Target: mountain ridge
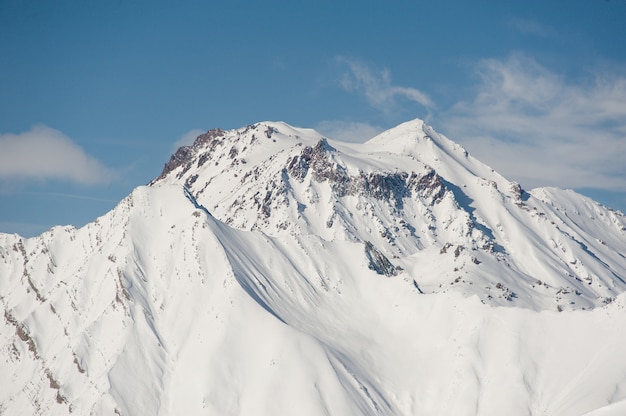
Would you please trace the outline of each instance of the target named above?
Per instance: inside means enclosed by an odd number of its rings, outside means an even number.
[[[471,252],[464,262],[478,265],[493,258],[513,264],[519,270],[515,280],[526,280],[529,285],[503,291],[508,302],[515,300],[518,293],[530,291],[529,299],[537,297],[536,282],[550,286],[554,297],[576,302],[585,293],[596,298],[593,302],[583,301],[581,307],[596,306],[624,290],[623,282],[614,277],[625,275],[626,266],[618,252],[607,249],[618,243],[624,231],[624,214],[605,209],[580,196],[587,217],[606,217],[616,228],[603,226],[601,234],[591,236],[572,219],[564,205],[555,210],[553,198],[562,191],[543,189],[526,191],[475,159],[462,147],[436,132],[421,120],[413,120],[381,134],[360,145],[333,141],[312,130],[299,130],[284,123],[261,123],[233,131],[213,130],[199,137],[192,147],[196,153],[172,169],[166,166],[162,175],[151,184],[174,183],[183,185],[220,220],[237,228],[257,229],[274,236],[286,232],[293,236],[311,232],[327,240],[337,238],[370,243],[388,258],[405,258],[429,247],[446,253],[449,245],[454,247],[455,258]],[[607,270],[593,269],[598,281],[577,266],[576,262],[593,263],[606,255],[611,261],[601,260]],[[521,239],[533,242],[522,247],[513,247],[511,241],[513,233],[520,233]],[[529,268],[521,257],[523,251],[541,259]],[[547,274],[544,264],[557,261],[563,266]],[[582,208],[572,206],[569,211],[581,218]],[[354,213],[370,217],[368,221],[355,221]],[[615,236],[608,245],[599,235]],[[459,275],[445,282],[438,280],[437,285],[453,283]],[[219,146],[225,149],[216,157],[211,157]],[[570,276],[573,283],[555,274]],[[204,193],[211,194],[210,200],[204,200]],[[570,308],[571,303],[564,303],[560,308]],[[551,235],[547,235],[545,228],[553,228]],[[510,282],[498,281],[508,288]],[[226,184],[238,181],[237,187]],[[553,247],[544,248],[548,240]],[[576,296],[559,296],[565,292]],[[207,159],[215,163],[205,166]],[[194,164],[198,167],[187,174]],[[225,195],[215,201],[215,195]]]
[[[138,187],[111,211],[83,228],[57,227],[33,239],[0,233],[0,299],[4,312],[0,336],[0,414],[156,414],[212,414],[501,415],[582,415],[619,414],[626,402],[626,359],[621,353],[626,337],[620,329],[626,324],[624,285],[624,216],[575,193],[546,187],[525,191],[474,159],[464,150],[417,119],[360,145],[336,142],[312,130],[295,128],[283,123],[261,123],[235,130],[212,130],[181,151],[149,186]]]

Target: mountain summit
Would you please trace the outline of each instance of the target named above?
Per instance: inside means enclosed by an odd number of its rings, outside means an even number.
[[[352,242],[364,246],[364,257],[348,259],[355,262],[368,261],[372,269],[388,276],[396,274],[423,293],[458,291],[466,295],[476,295],[487,304],[541,309],[574,309],[591,308],[609,302],[626,288],[626,260],[622,255],[626,221],[623,216],[571,191],[541,188],[527,192],[469,155],[464,148],[439,134],[419,119],[403,124],[362,144],[333,142],[314,131],[294,128],[283,123],[262,123],[231,131],[213,130],[198,137],[192,146],[180,148],[151,186],[179,185],[219,221],[238,229],[262,232],[275,238],[301,245],[307,252],[309,244]],[[366,252],[375,252],[379,261],[374,261]],[[380,261],[396,267],[378,267]]]
[[[277,122],[263,122],[235,130],[212,129],[172,155],[160,176],[144,187],[137,188],[112,211],[83,228],[56,227],[32,240],[0,233],[0,299],[5,315],[0,330],[0,414],[82,414],[401,415],[592,415],[623,414],[626,410],[626,359],[623,354],[626,294],[626,217],[574,192],[551,188],[526,190],[498,174],[422,121],[414,119],[359,145],[330,140],[315,131]]]

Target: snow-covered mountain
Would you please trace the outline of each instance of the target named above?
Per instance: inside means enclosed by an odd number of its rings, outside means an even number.
[[[0,329],[0,414],[244,415],[626,415],[626,335],[619,330],[626,324],[626,217],[574,192],[551,188],[524,190],[469,155],[467,151],[417,119],[390,130],[361,145],[336,142],[313,131],[270,121],[235,130],[211,130],[174,154],[159,177],[147,186],[137,188],[112,211],[83,228],[56,227],[34,239],[0,233],[0,301],[5,313]]]

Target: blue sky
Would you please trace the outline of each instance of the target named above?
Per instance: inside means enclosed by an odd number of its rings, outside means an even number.
[[[625,213],[626,209],[626,0],[511,1],[381,0],[226,1],[60,0],[0,0],[0,231],[33,236],[56,224],[83,225],[108,211],[134,188],[156,177],[175,148],[201,131],[215,127],[236,128],[264,120],[281,120],[296,126],[316,128],[331,138],[361,140],[417,116],[467,148],[469,152],[527,189],[539,186],[573,188]]]

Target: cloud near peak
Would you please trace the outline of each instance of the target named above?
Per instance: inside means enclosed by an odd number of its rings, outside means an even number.
[[[352,121],[330,120],[325,120],[320,122],[319,122],[315,128],[320,132],[328,136],[329,138],[348,142],[364,142],[375,136],[384,130],[382,127],[376,126],[369,123]]]
[[[85,185],[91,185],[107,183],[112,179],[113,172],[94,157],[90,156],[77,144],[61,132],[44,125],[35,125],[28,131],[16,134],[10,133],[0,134],[0,180],[4,181],[21,180],[63,180]]]
[[[620,75],[594,74],[589,80],[574,83],[525,55],[514,54],[504,59],[487,59],[480,61],[475,70],[480,78],[473,98],[459,102],[440,116],[445,131],[455,140],[461,142],[476,156],[506,176],[519,181],[526,186],[553,186],[577,188],[587,187],[620,191],[626,190],[626,98],[626,78]]]
[[[386,112],[391,111],[396,105],[397,98],[402,98],[419,104],[429,109],[434,107],[434,103],[427,94],[415,88],[393,85],[391,81],[391,75],[389,69],[384,69],[378,72],[361,62],[343,57],[337,57],[337,62],[347,67],[348,72],[344,73],[340,81],[341,85],[344,90],[358,93],[363,95],[371,106],[381,111]]]
[[[469,98],[461,100],[446,110],[435,110],[435,105],[428,95],[414,88],[392,84],[390,70],[376,71],[359,61],[340,57],[336,59],[348,69],[340,83],[345,90],[358,93],[373,107],[383,112],[389,112],[403,105],[399,98],[420,104],[435,113],[436,127],[467,148],[472,154],[510,179],[518,181],[525,187],[556,186],[563,188],[593,188],[621,192],[626,191],[626,76],[620,69],[614,71],[598,70],[583,79],[572,80],[523,53],[513,53],[501,59],[485,59],[478,61],[474,68],[477,81]],[[317,126],[319,130],[333,137],[351,141],[359,141],[381,129],[363,122],[326,121]],[[517,21],[528,32],[539,32],[540,26],[533,22]]]
[[[172,151],[176,151],[180,146],[188,146],[192,145],[197,137],[206,132],[206,130],[198,129],[192,129],[183,134],[174,142]]]

